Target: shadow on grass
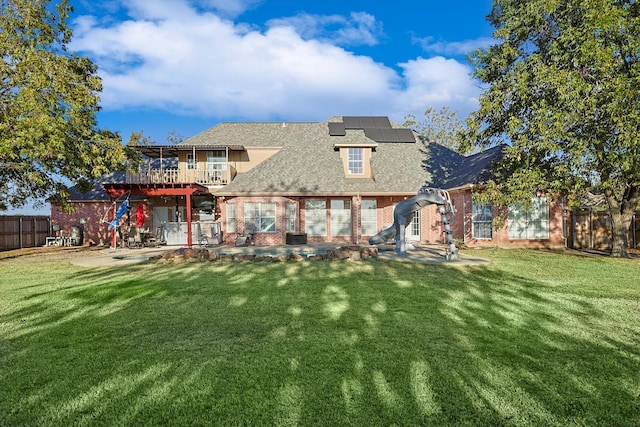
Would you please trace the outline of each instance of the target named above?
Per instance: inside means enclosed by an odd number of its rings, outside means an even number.
[[[93,422],[108,424],[227,424],[274,425],[471,424],[564,425],[568,424],[635,425],[640,418],[639,326],[633,300],[597,298],[557,291],[541,282],[495,266],[466,268],[375,261],[366,263],[190,264],[179,266],[138,265],[119,269],[71,269],[62,285],[45,284],[12,294],[16,303],[0,310],[2,383],[11,385],[0,391],[0,424],[60,425]]]

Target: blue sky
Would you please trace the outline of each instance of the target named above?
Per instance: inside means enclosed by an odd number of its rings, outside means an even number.
[[[126,142],[132,131],[142,131],[159,143],[166,143],[167,133],[173,131],[186,138],[224,121],[322,121],[334,115],[387,115],[399,121],[408,113],[419,115],[428,107],[448,106],[465,116],[477,107],[478,85],[471,80],[465,54],[472,49],[489,45],[492,30],[485,18],[491,7],[491,0],[465,0],[450,2],[440,0],[398,1],[346,0],[72,0],[75,10],[72,22],[74,37],[71,48],[92,58],[98,66],[104,85],[100,126],[119,131]]]
[[[476,108],[481,88],[471,77],[465,54],[478,47],[487,47],[491,42],[492,28],[485,19],[491,8],[491,0],[395,0],[70,0],[75,10],[70,22],[74,35],[69,49],[91,58],[98,65],[103,87],[99,127],[119,132],[126,143],[132,131],[141,131],[159,144],[166,144],[170,131],[186,139],[223,121],[321,121],[335,115],[386,115],[399,122],[409,113],[420,117],[427,108],[451,107],[463,119]]]

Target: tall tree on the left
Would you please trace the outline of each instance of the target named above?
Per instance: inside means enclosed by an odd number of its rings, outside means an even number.
[[[41,202],[49,198],[66,208],[67,185],[86,185],[90,180],[126,166],[127,155],[119,134],[98,128],[96,115],[99,110],[99,93],[102,89],[102,83],[95,64],[88,58],[69,52],[67,47],[73,34],[67,22],[72,9],[68,0],[0,0],[0,212],[10,206],[22,207],[29,198]]]

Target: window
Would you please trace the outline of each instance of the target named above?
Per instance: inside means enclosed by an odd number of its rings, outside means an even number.
[[[256,232],[276,232],[276,203],[244,203],[245,233]]]
[[[362,199],[361,204],[361,219],[362,235],[369,236],[374,236],[377,232],[377,199]]]
[[[326,208],[326,200],[322,199],[307,199],[305,202],[305,232],[310,236],[327,236]]]
[[[348,170],[349,174],[356,175],[364,175],[364,148],[348,148]]]
[[[236,207],[235,203],[226,203],[226,231],[230,233],[236,233]]]
[[[406,238],[412,240],[416,241],[420,241],[421,231],[421,219],[420,210],[415,210],[412,217],[411,221],[408,225],[406,229]]]
[[[194,157],[194,154],[190,153],[188,153],[187,156],[187,169],[192,170],[198,169],[197,168],[197,163]]]
[[[286,203],[285,208],[285,217],[286,231],[291,232],[296,231],[296,220],[297,208],[296,203]]]
[[[331,202],[331,236],[348,236],[352,234],[352,225],[351,200],[332,199]]]
[[[545,239],[549,238],[549,209],[546,197],[536,197],[532,199],[532,204],[530,210],[525,210],[519,205],[514,205],[509,207],[508,216],[508,235],[509,239]]]
[[[480,204],[472,203],[472,237],[476,239],[492,239],[492,204]]]
[[[227,161],[226,154],[225,150],[215,150],[207,152],[207,157],[206,168],[210,174],[209,176],[215,181],[222,181],[225,176],[223,171],[226,171],[227,167]]]

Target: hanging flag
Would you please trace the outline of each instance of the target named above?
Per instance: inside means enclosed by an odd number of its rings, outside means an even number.
[[[116,213],[115,218],[111,221],[109,225],[109,229],[114,230],[118,227],[121,217],[126,213],[129,206],[129,201],[127,198],[121,205],[117,212]]]
[[[136,226],[140,227],[144,226],[145,216],[144,209],[144,205],[141,203],[139,203],[137,208],[136,211]]]

